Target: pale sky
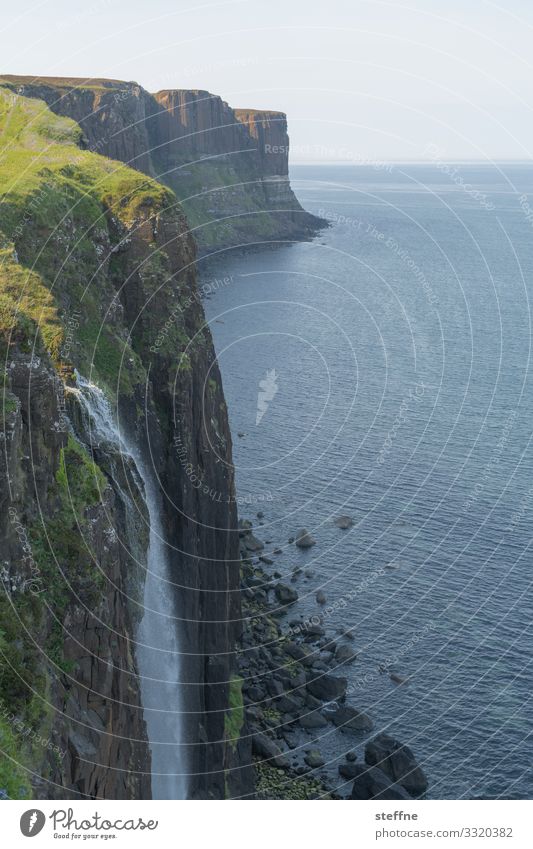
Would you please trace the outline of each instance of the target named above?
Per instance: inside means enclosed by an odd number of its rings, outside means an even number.
[[[384,2],[377,0],[236,0],[213,2],[186,0],[54,0],[9,2],[1,0],[2,73],[110,77],[136,81],[151,91],[166,88],[201,88],[219,94],[233,106],[278,109],[288,113],[292,160],[394,160],[427,158],[430,144],[437,147],[446,159],[527,159],[533,156],[533,4],[530,0],[416,0]]]

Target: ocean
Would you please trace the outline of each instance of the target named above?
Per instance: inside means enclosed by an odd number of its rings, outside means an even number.
[[[411,747],[429,777],[429,798],[524,798],[533,796],[531,525],[533,506],[531,323],[530,297],[533,281],[533,167],[518,163],[442,165],[434,164],[302,165],[291,168],[292,185],[304,208],[329,220],[330,226],[309,243],[283,243],[244,254],[230,250],[201,265],[202,282],[212,291],[205,304],[219,359],[232,430],[240,515],[253,520],[269,554],[278,545],[284,553],[271,556],[288,583],[295,569],[303,569],[292,585],[300,596],[288,618],[322,615],[328,635],[351,628],[359,659],[348,668],[350,704],[367,712],[375,722],[374,734],[383,729]],[[341,784],[336,767],[348,748],[362,754],[366,736],[351,737],[332,727],[317,731],[316,745],[326,754],[331,780]],[[303,551],[286,543],[303,526],[314,536],[317,545]],[[353,518],[353,526],[342,531],[332,521],[341,514]],[[316,604],[317,590],[325,592],[327,605]]]

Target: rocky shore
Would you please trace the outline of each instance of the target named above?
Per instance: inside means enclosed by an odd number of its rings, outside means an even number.
[[[254,798],[263,799],[407,799],[423,797],[427,789],[427,779],[410,749],[387,734],[381,733],[366,742],[363,761],[355,751],[374,728],[374,720],[350,701],[346,669],[357,661],[350,629],[341,635],[329,635],[320,615],[307,618],[291,616],[291,610],[298,598],[296,587],[302,570],[295,570],[286,584],[276,566],[283,551],[278,547],[267,553],[265,544],[256,536],[251,521],[241,520],[239,524],[243,628],[238,663],[244,713],[241,741],[251,751],[256,777]],[[332,780],[331,767],[321,749],[321,738],[339,729],[346,744],[335,760],[338,780]],[[303,528],[289,544],[314,543]]]

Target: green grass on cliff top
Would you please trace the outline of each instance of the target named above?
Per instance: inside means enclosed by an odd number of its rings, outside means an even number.
[[[78,367],[95,368],[104,382],[111,386],[124,361],[123,353],[128,353],[127,363],[132,356],[113,329],[102,324],[102,306],[105,300],[103,272],[99,271],[101,260],[97,247],[98,232],[107,231],[109,240],[120,238],[136,223],[176,203],[176,198],[168,188],[123,164],[79,148],[83,133],[74,121],[55,115],[43,101],[16,95],[0,86],[0,335],[19,343],[24,336],[31,341],[36,325],[53,360],[58,364],[64,332],[60,318],[61,308],[82,308],[83,320],[71,350],[79,350]]]
[[[61,196],[63,191],[70,198],[74,191],[80,201],[84,196],[101,206],[105,203],[124,224],[130,224],[141,208],[159,208],[166,203],[171,204],[174,196],[167,188],[125,165],[79,148],[83,132],[74,121],[55,115],[43,101],[22,97],[0,88],[0,226],[9,238],[9,225],[16,226],[17,218],[27,212],[33,195],[44,187],[51,185],[55,190],[48,203],[39,204],[35,213],[36,223],[51,226],[59,224],[56,214],[62,211]]]

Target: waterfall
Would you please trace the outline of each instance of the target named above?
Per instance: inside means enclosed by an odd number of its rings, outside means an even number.
[[[181,658],[179,648],[178,628],[164,533],[161,518],[161,506],[159,492],[152,472],[146,465],[138,449],[118,427],[110,405],[100,388],[77,374],[77,395],[89,420],[89,434],[92,442],[106,442],[130,461],[142,487],[150,523],[146,578],[144,586],[143,613],[138,629],[136,655],[140,678],[141,695],[152,759],[152,795],[154,799],[186,799],[186,785],[185,752],[183,737],[183,709],[180,684],[181,678]],[[119,487],[126,509],[135,509],[132,501]]]

